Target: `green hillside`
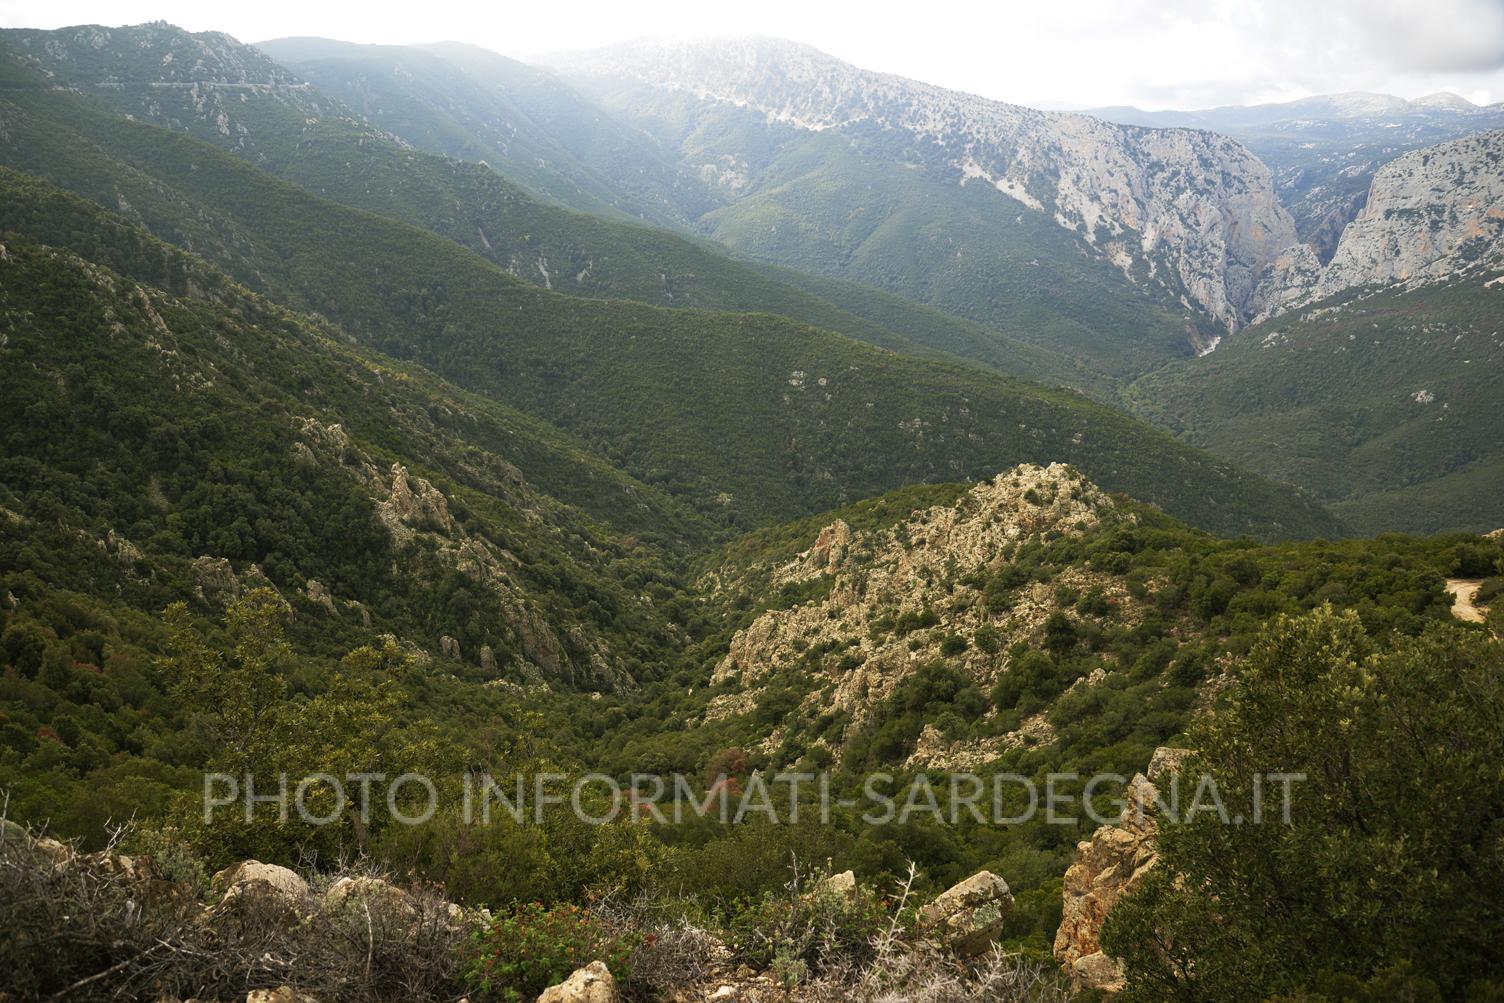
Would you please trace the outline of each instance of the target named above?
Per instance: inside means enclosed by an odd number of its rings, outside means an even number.
[[[1243,474],[1120,414],[1067,392],[893,354],[777,317],[658,309],[636,304],[561,296],[518,281],[484,259],[432,234],[324,200],[187,136],[126,120],[65,93],[27,89],[0,107],[11,140],[0,157],[110,207],[120,206],[155,234],[207,256],[237,279],[293,308],[326,316],[367,345],[426,364],[444,376],[572,431],[623,468],[739,525],[813,511],[911,482],[985,476],[1024,460],[1069,460],[1112,490],[1125,491],[1212,529],[1261,535],[1330,535],[1342,526],[1306,499]]]
[[[12,31],[0,35],[11,47],[0,52],[20,90],[11,97],[20,104],[36,99],[23,85],[44,89],[61,79],[115,110],[212,143],[325,198],[384,215],[453,239],[529,283],[577,295],[632,299],[657,305],[777,313],[898,351],[944,355],[956,348],[976,350],[968,356],[1019,377],[1087,389],[1104,398],[1111,394],[1100,375],[1033,348],[1023,339],[959,323],[943,314],[909,309],[896,321],[890,300],[854,284],[831,283],[842,306],[789,280],[739,263],[708,243],[638,224],[613,222],[542,203],[495,170],[510,174],[505,164],[467,163],[414,151],[355,117],[344,105],[292,75],[258,50],[219,34],[193,35],[168,25],[156,24],[122,29],[81,29],[58,32]],[[195,59],[173,58],[162,71],[162,60],[186,48],[193,50]],[[411,56],[428,66],[439,57],[420,52]],[[425,149],[423,136],[403,137]],[[459,73],[446,61],[442,72]],[[411,122],[433,122],[415,114]],[[52,164],[32,161],[35,170]]]
[[[1498,417],[1504,404],[1504,335],[1499,326],[1504,290],[1481,276],[1414,291],[1348,296],[1258,325],[1226,341],[1208,357],[1169,367],[1139,380],[1128,393],[1136,412],[1179,432],[1185,439],[1275,479],[1308,488],[1361,532],[1468,530],[1483,532],[1504,525],[1504,491],[1500,490],[1504,451]]]
[[[105,214],[4,171],[0,311],[5,456],[0,472],[4,565],[18,595],[77,591],[150,612],[189,594],[211,603],[260,583],[278,589],[322,633],[321,644],[352,646],[386,632],[435,652],[446,635],[459,642],[452,669],[502,678],[605,687],[636,685],[647,649],[667,645],[672,628],[641,591],[671,582],[673,561],[708,539],[704,526],[662,494],[619,473],[558,432],[524,415],[450,386],[425,373],[353,348],[330,326],[294,315],[244,290],[213,270]],[[93,261],[16,236],[28,215],[66,228]],[[138,280],[109,270],[110,263],[129,262]]]
[[[1170,360],[1191,354],[1190,333],[1205,334],[1197,317],[1169,299],[1157,300],[1103,259],[1087,257],[1068,232],[1048,218],[998,196],[984,181],[957,184],[941,149],[873,124],[814,132],[768,121],[762,115],[725,103],[703,102],[689,93],[618,84],[619,89],[600,96],[609,108],[679,152],[686,162],[735,164],[734,198],[698,220],[701,229],[734,250],[796,269],[858,282],[923,303],[1065,355],[1108,378],[1131,378]]]
[[[375,126],[425,151],[487,165],[533,192],[570,209],[669,226],[686,226],[686,210],[696,215],[713,205],[714,199],[698,182],[676,170],[671,159],[647,135],[616,122],[554,75],[477,47],[452,42],[425,46],[367,46],[317,38],[287,38],[257,43],[257,48]]]

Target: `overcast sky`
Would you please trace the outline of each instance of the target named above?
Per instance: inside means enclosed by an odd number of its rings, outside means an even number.
[[[649,35],[690,36],[758,33],[793,38],[867,68],[893,72],[1003,100],[1054,108],[1130,103],[1149,108],[1195,108],[1353,90],[1381,91],[1411,98],[1446,88],[1483,104],[1504,100],[1504,0],[1038,0],[977,3],[834,3],[815,0],[604,2],[593,0],[469,3],[434,0],[390,6],[274,0],[220,4],[196,0],[0,0],[0,23],[12,27],[55,27],[84,23],[118,24],[163,19],[193,30],[218,29],[250,42],[288,35],[318,35],[362,42],[396,43],[459,39],[522,58],[538,52],[598,46]]]

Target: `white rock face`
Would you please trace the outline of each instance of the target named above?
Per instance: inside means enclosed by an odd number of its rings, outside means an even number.
[[[1407,154],[1376,173],[1366,207],[1344,232],[1333,259],[1322,274],[1311,298],[1319,298],[1359,286],[1423,282],[1504,261],[1504,129],[1471,136]]]
[[[1200,130],[1123,127],[1084,115],[1042,112],[855,67],[806,46],[764,37],[686,43],[641,43],[565,58],[560,64],[569,72],[588,77],[623,79],[763,113],[769,122],[815,131],[858,126],[902,130],[932,149],[960,180],[981,179],[1025,210],[1046,213],[1132,275],[1137,268],[1168,271],[1193,302],[1234,331],[1257,311],[1256,286],[1278,254],[1298,242],[1292,218],[1278,203],[1269,169],[1238,142]]]

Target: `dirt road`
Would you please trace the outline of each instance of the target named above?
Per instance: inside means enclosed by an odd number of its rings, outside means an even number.
[[[1459,619],[1468,622],[1481,623],[1485,622],[1484,612],[1474,605],[1473,600],[1482,580],[1456,579],[1447,579],[1445,588],[1454,596],[1453,615]]]

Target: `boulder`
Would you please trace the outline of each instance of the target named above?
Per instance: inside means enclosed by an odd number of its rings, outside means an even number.
[[[1098,951],[1076,959],[1071,965],[1070,974],[1077,983],[1085,987],[1109,993],[1121,991],[1125,984],[1124,973],[1119,962],[1102,952]]]
[[[226,895],[237,887],[255,883],[263,883],[284,897],[298,899],[306,897],[309,893],[307,882],[290,869],[277,865],[267,864],[254,860],[249,860],[217,872],[211,879],[211,888]]]
[[[262,923],[270,922],[288,929],[294,928],[310,913],[309,890],[306,881],[287,868],[250,860],[216,873],[211,880],[211,888],[224,891],[220,900],[212,909],[213,915],[222,919],[234,917],[240,922]]]
[[[309,601],[321,607],[330,615],[338,617],[338,611],[333,597],[326,587],[317,580],[309,578],[306,583],[304,594]]]
[[[818,886],[819,891],[845,898],[852,898],[856,896],[858,888],[857,882],[853,871],[848,870],[840,873],[829,875],[820,882]]]
[[[920,910],[919,918],[923,926],[952,953],[959,957],[974,957],[985,953],[1000,936],[1005,921],[1012,911],[1014,901],[1005,880],[989,871],[981,871],[950,888]]]
[[[407,892],[378,877],[341,877],[326,892],[323,899],[326,912],[336,916],[353,912],[363,915],[368,911],[373,918],[378,918],[388,923],[407,923],[417,914],[417,907]]]
[[[615,980],[603,962],[595,961],[585,967],[577,970],[564,982],[547,988],[538,996],[537,1003],[620,1003],[621,998]]]
[[[299,992],[291,987],[285,985],[272,989],[256,989],[248,992],[245,1003],[318,1003],[317,999],[310,995]]]

